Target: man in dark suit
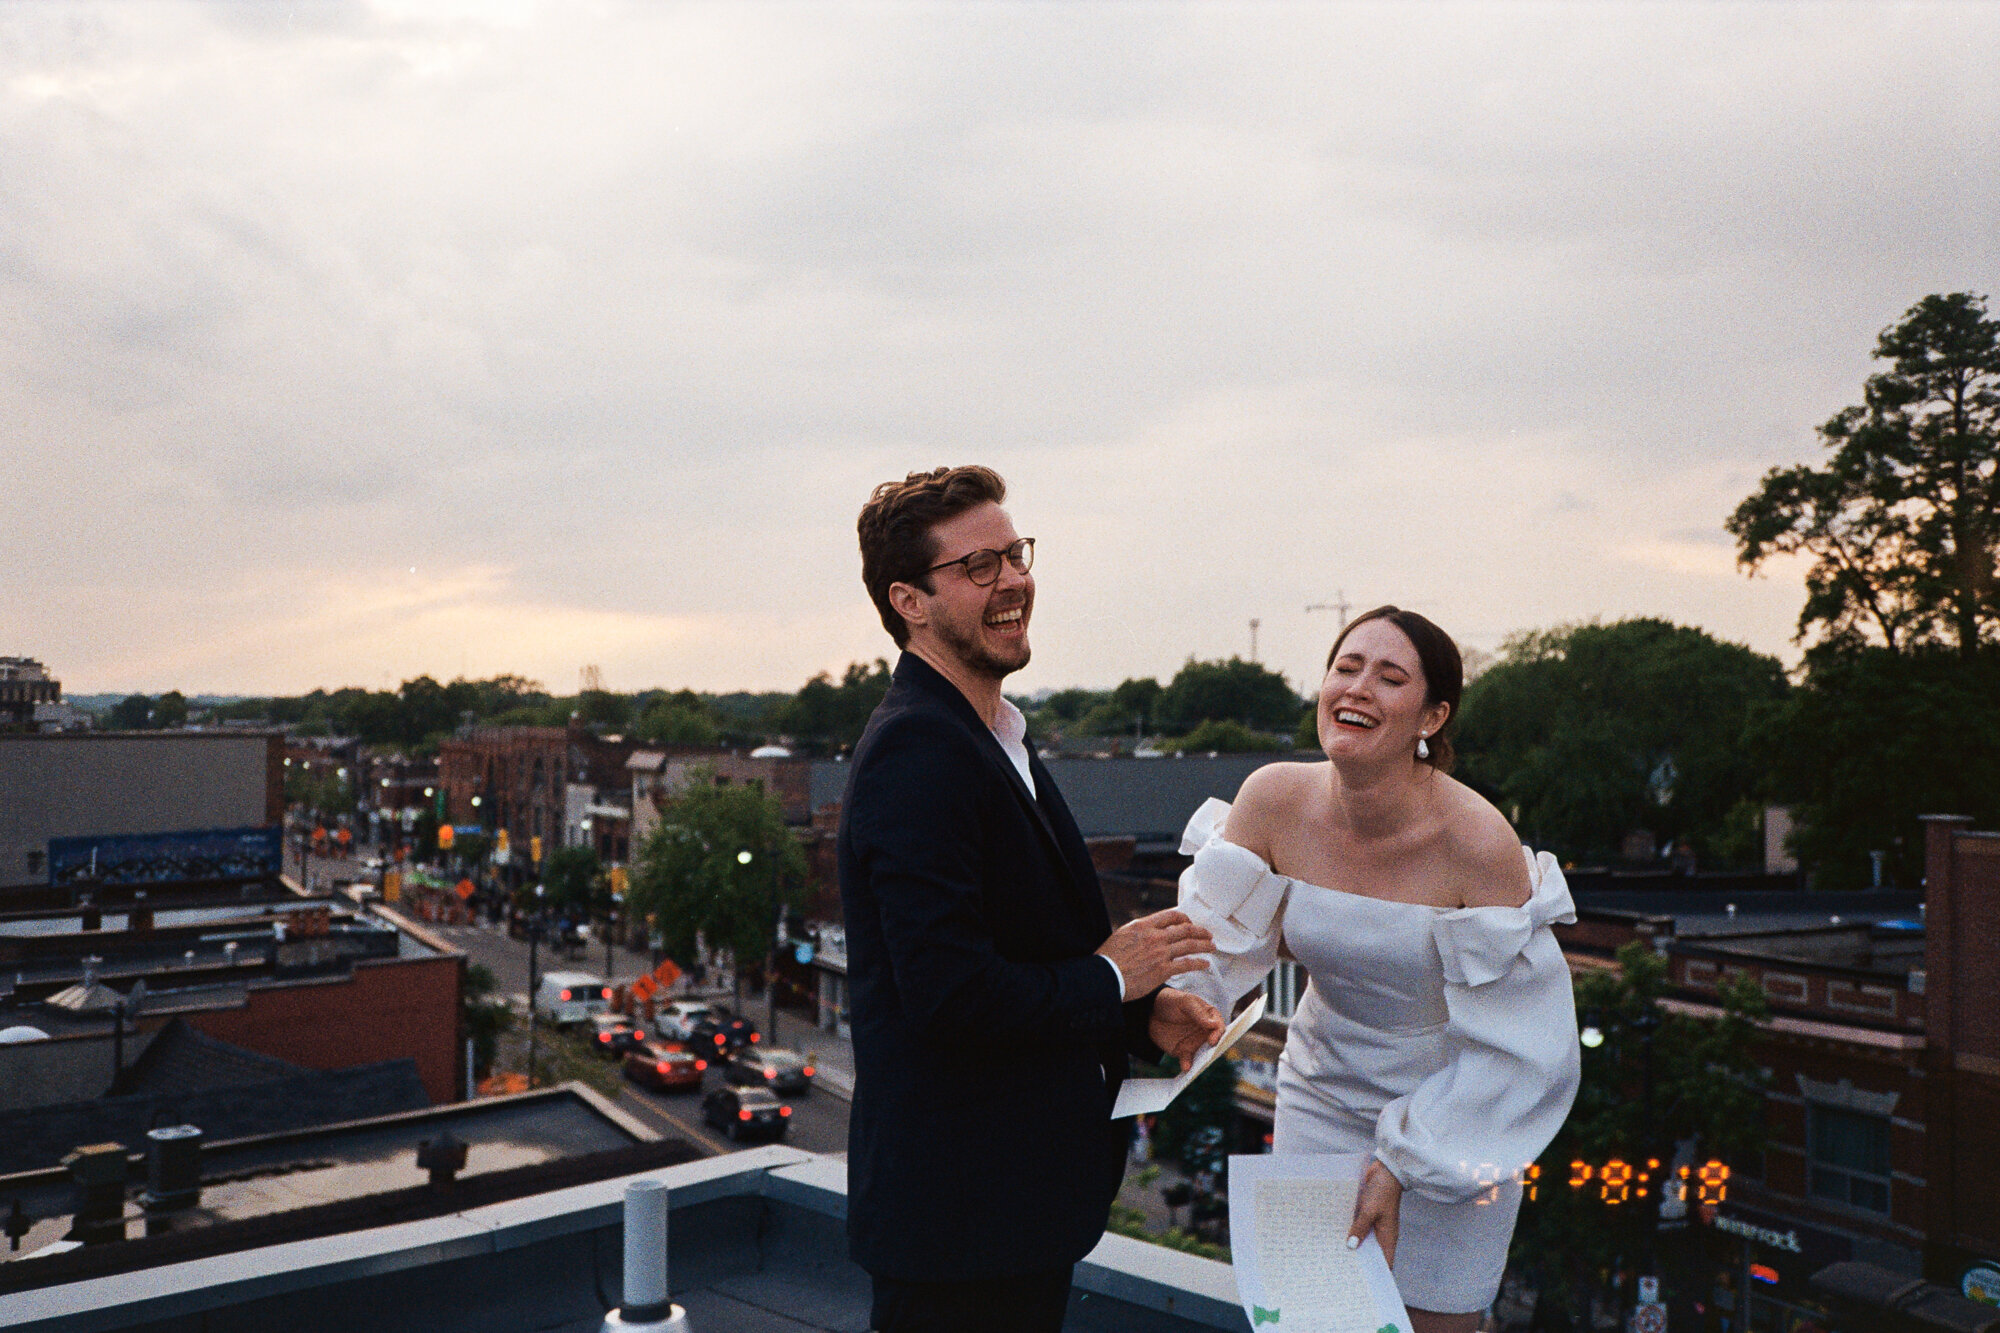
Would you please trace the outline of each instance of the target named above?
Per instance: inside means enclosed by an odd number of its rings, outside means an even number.
[[[1130,1123],[1109,1116],[1130,1053],[1192,1055],[1220,1034],[1221,1019],[1205,1001],[1161,985],[1213,947],[1209,933],[1172,909],[1112,930],[1086,845],[1046,770],[1026,744],[1024,719],[1000,692],[1004,676],[1028,663],[1033,551],[1000,506],[1005,484],[987,468],[965,467],[920,474],[878,487],[859,518],[864,583],[902,654],[889,691],[855,749],[843,806],[837,858],[846,921],[856,1075],[850,1123],[849,1227],[852,1255],[874,1278],[874,1327],[882,1333],[1060,1330],[1074,1265],[1101,1239],[1121,1177]]]

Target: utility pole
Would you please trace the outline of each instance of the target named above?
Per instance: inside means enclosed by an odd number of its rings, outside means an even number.
[[[1250,661],[1254,663],[1258,662],[1258,645],[1257,640],[1259,627],[1261,623],[1260,619],[1252,617],[1248,622],[1250,634]]]

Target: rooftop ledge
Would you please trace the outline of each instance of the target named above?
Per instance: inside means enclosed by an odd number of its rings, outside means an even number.
[[[783,1333],[866,1328],[868,1278],[845,1257],[846,1162],[781,1146],[768,1146],[413,1222],[251,1250],[0,1297],[0,1325],[35,1333],[80,1333],[148,1326],[229,1330],[273,1327],[468,1330],[490,1333],[559,1329],[593,1333],[620,1289],[622,1198],[630,1181],[657,1178],[670,1188],[669,1267],[675,1298],[687,1306],[696,1329],[744,1329]],[[1109,1234],[1076,1269],[1068,1329],[1147,1333],[1246,1328],[1231,1269],[1222,1263]]]

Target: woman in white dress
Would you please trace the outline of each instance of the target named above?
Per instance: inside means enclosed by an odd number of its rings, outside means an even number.
[[[1496,808],[1448,775],[1452,749],[1443,735],[1462,694],[1462,661],[1449,636],[1418,614],[1385,606],[1355,619],[1335,643],[1318,699],[1318,729],[1328,764],[1268,764],[1247,778],[1233,806],[1211,800],[1193,817],[1182,845],[1195,859],[1181,879],[1180,907],[1216,937],[1212,967],[1173,979],[1228,1013],[1287,950],[1311,975],[1280,1060],[1273,1150],[1278,1153],[1371,1152],[1348,1244],[1373,1231],[1388,1255],[1417,1333],[1470,1333],[1497,1292],[1528,1168],[1560,1127],[1575,1095],[1581,1065],[1569,975],[1549,923],[1575,920],[1570,896],[1554,858],[1527,852]]]

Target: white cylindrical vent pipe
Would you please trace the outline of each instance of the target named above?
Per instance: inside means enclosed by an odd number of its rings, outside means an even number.
[[[644,1179],[627,1184],[624,1197],[624,1257],[623,1306],[629,1317],[634,1311],[666,1310],[670,1304],[667,1259],[669,1188],[661,1181]]]

